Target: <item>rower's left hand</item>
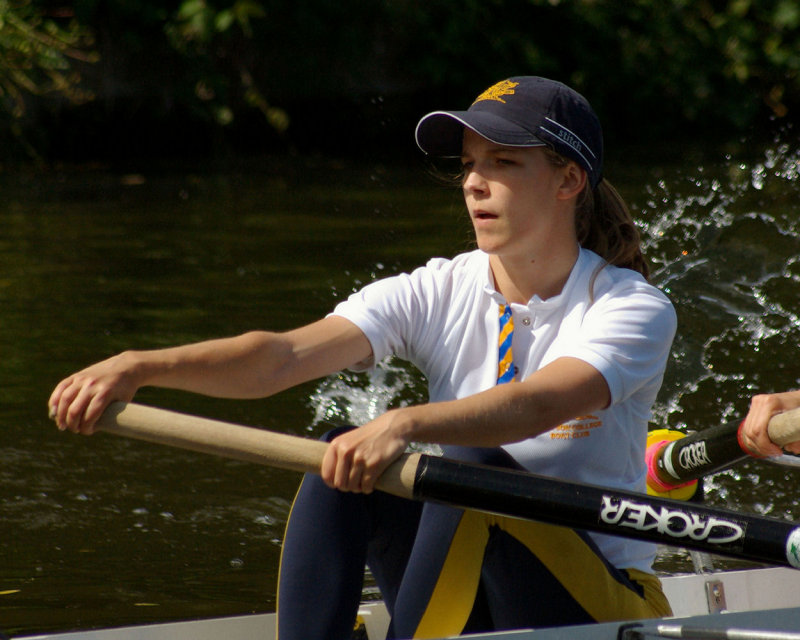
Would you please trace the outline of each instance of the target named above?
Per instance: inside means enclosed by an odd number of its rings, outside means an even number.
[[[772,394],[762,394],[753,396],[749,411],[742,425],[740,433],[740,441],[752,455],[761,457],[782,455],[784,450],[794,453],[800,453],[800,441],[787,444],[782,448],[770,440],[768,433],[768,424],[773,415],[799,407],[800,395],[796,392],[785,392]]]
[[[388,412],[363,426],[344,433],[333,440],[328,447],[322,462],[320,474],[325,483],[332,488],[359,493],[370,493],[374,490],[376,481],[387,467],[405,452],[408,442],[398,434],[402,408]]]

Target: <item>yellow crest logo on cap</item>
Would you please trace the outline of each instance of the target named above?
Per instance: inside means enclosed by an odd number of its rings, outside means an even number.
[[[503,96],[511,95],[515,94],[514,89],[519,83],[512,82],[508,80],[504,80],[492,86],[477,97],[473,104],[485,100],[493,100],[505,103]]]

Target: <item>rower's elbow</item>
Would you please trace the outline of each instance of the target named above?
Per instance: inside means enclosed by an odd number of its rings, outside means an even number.
[[[290,380],[292,376],[294,358],[292,346],[280,333],[264,331],[252,331],[239,336],[246,364],[244,368],[248,377],[249,395],[253,397],[264,397],[272,395],[291,386]]]

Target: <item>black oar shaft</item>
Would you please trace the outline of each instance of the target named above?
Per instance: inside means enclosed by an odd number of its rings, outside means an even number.
[[[466,464],[442,458],[422,456],[417,468],[414,490],[414,497],[504,515],[535,520],[573,528],[656,542],[762,562],[800,568],[800,530],[794,523],[726,511],[689,503],[553,479],[532,474]]]

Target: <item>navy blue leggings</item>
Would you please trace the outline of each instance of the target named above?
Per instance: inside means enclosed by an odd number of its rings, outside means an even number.
[[[437,611],[453,609],[448,591],[436,590],[444,572],[452,571],[452,566],[445,563],[465,511],[450,506],[404,500],[379,491],[367,495],[341,492],[328,488],[319,477],[308,475],[303,479],[289,519],[282,553],[278,594],[278,640],[350,640],[361,595],[365,565],[369,566],[392,618],[387,638],[415,638],[430,603],[438,598]],[[499,526],[487,525],[485,537],[478,542],[483,559],[474,578],[474,588],[467,589],[468,602],[462,604],[462,614],[450,634],[583,623],[596,621],[527,547]],[[520,466],[501,449],[445,447],[446,457],[516,469]],[[615,580],[641,595],[641,590],[620,572],[610,568]],[[330,439],[342,431],[334,431],[325,438]],[[586,544],[595,547],[587,537]]]

